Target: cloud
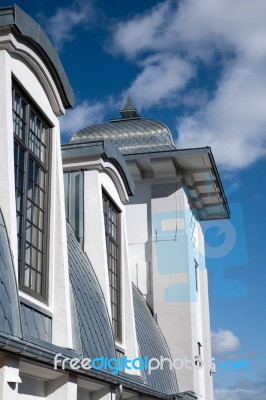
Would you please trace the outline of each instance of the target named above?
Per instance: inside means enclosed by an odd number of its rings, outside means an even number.
[[[66,42],[72,41],[74,38],[74,32],[73,32],[76,27],[83,27],[87,28],[92,21],[94,14],[94,9],[91,1],[79,0],[75,0],[72,4],[67,7],[61,7],[57,8],[55,14],[49,18],[45,18],[42,14],[38,16],[43,20],[46,31],[50,37],[56,49],[60,51]]]
[[[228,330],[219,329],[218,331],[213,331],[211,332],[212,352],[215,354],[220,354],[228,352],[237,350],[240,346],[240,342],[238,337],[234,335],[232,331]]]
[[[64,141],[68,139],[75,133],[79,130],[93,124],[100,123],[102,122],[105,115],[106,109],[106,104],[98,102],[90,103],[88,101],[84,101],[76,106],[75,109],[67,111],[65,115],[60,118],[60,123],[61,133]]]
[[[142,65],[143,68],[141,72],[133,82],[128,90],[128,92],[138,107],[143,108],[148,108],[152,106],[161,104],[165,100],[169,100],[175,96],[177,92],[184,88],[188,80],[194,75],[194,71],[191,65],[177,56],[170,55],[164,59],[153,57],[147,58]]]
[[[261,399],[265,398],[266,394],[266,387],[263,391],[258,389],[254,387],[253,389],[231,388],[233,389],[214,389],[214,399],[217,400],[240,400]]]
[[[239,400],[262,399],[266,399],[266,373],[262,371],[260,378],[256,380],[252,381],[247,379],[240,379],[233,385],[227,388],[214,388],[214,400]]]
[[[154,7],[143,15],[138,15],[127,21],[119,22],[113,29],[113,34],[110,51],[114,53],[121,53],[130,59],[135,57],[140,53],[146,50],[153,50],[158,48],[158,42],[162,42],[162,36],[164,36],[166,21],[169,21],[171,9],[170,3],[169,1],[165,1]]]
[[[262,0],[190,0],[175,1],[167,0],[161,2],[146,12],[119,23],[113,27],[111,51],[123,56],[140,67],[140,72],[129,86],[129,90],[142,106],[149,107],[164,104],[175,108],[177,102],[167,102],[175,97],[187,110],[186,114],[179,114],[177,126],[178,135],[177,146],[182,148],[205,146],[211,146],[217,161],[224,170],[232,171],[247,167],[266,156],[266,78],[265,70],[266,54],[266,26],[264,18],[266,11],[266,2]],[[194,94],[201,91],[207,95],[198,102],[193,100]],[[184,94],[184,103],[181,102]],[[156,63],[149,61],[155,59]]]
[[[197,147],[209,145],[213,148],[215,157],[218,163],[226,170],[230,170],[243,168],[253,163],[266,154],[266,111],[265,107],[266,101],[266,76],[263,70],[265,68],[260,64],[250,63],[247,61],[239,58],[229,65],[221,81],[213,99],[210,99],[206,105],[191,116],[182,118],[178,124],[179,136],[177,142],[177,147]]]

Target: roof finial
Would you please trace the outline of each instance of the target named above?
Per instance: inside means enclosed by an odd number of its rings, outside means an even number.
[[[125,119],[134,118],[141,118],[137,110],[134,106],[132,100],[130,96],[128,96],[125,102],[123,107],[120,111],[121,117]]]

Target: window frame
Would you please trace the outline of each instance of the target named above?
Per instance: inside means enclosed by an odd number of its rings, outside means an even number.
[[[121,262],[121,210],[113,200],[106,190],[102,187],[102,194],[103,212],[105,235],[106,250],[108,271],[109,288],[111,309],[111,321],[114,337],[117,342],[122,343],[122,290],[121,279],[122,275]],[[111,206],[116,212],[117,217],[116,226],[116,239],[113,238],[109,232],[107,232],[106,227],[105,214],[104,203],[105,199],[108,202],[108,211]],[[109,256],[111,255],[109,251],[109,245],[110,241],[114,242],[117,247],[117,258],[116,262],[117,274],[117,289],[111,285],[110,273],[112,273],[109,261]],[[112,289],[116,291],[118,297],[117,304],[113,303],[117,308],[117,319],[115,319],[113,315],[112,304]],[[114,320],[117,324],[117,332],[114,331]],[[109,239],[107,242],[107,237]]]
[[[26,93],[14,77],[12,78],[12,121],[14,116],[14,96],[15,91],[26,104],[25,135],[25,142],[15,133],[13,124],[13,145],[15,153],[15,143],[24,153],[24,176],[22,202],[22,228],[21,255],[20,260],[18,255],[18,282],[19,290],[48,305],[48,298],[49,290],[48,286],[49,278],[49,230],[50,226],[49,222],[50,218],[51,169],[52,153],[52,125],[39,108],[35,101]],[[30,178],[29,167],[29,159],[45,173],[45,185],[43,205],[43,210],[40,208],[43,213],[43,232],[42,261],[42,268],[41,289],[40,293],[32,289],[25,285],[26,245],[27,206],[28,197],[27,192],[28,182]],[[46,130],[46,153],[45,163],[30,149],[29,141],[30,127],[30,121],[31,111],[41,122]],[[17,179],[14,183],[15,185],[15,190],[16,212],[17,210]],[[14,168],[15,170],[17,160],[14,159]],[[38,269],[30,266],[29,266],[32,271]],[[31,227],[36,225],[31,220]],[[36,226],[40,231],[40,223]],[[34,247],[36,252],[41,250],[39,249]],[[35,286],[37,290],[37,280]],[[33,182],[36,185],[35,179]]]

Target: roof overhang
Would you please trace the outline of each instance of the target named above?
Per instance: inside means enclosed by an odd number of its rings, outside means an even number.
[[[124,183],[128,196],[133,195],[135,191],[135,185],[124,158],[117,148],[107,140],[101,140],[101,141],[78,143],[65,144],[61,146],[62,152],[62,161],[64,170],[78,170],[83,169],[83,170],[95,168],[95,161],[102,159],[109,162],[114,165]]]
[[[186,149],[162,152],[127,155],[124,156],[130,171],[135,181],[149,179],[171,179],[181,177],[186,193],[190,201],[191,206],[197,211],[198,216],[201,221],[207,220],[222,219],[230,218],[230,210],[210,147],[203,147],[205,148]]]
[[[74,93],[71,87],[63,66],[59,58],[57,53],[48,37],[41,28],[30,16],[17,6],[13,6],[0,8],[0,28],[1,30],[9,28],[19,36],[26,40],[34,47],[36,52],[40,55],[52,75],[62,99],[65,108],[70,108],[74,106]]]

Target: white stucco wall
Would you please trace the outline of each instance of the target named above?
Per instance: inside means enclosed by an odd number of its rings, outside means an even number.
[[[194,363],[194,358],[198,353],[198,341],[202,344],[202,352],[205,359],[209,357],[210,351],[209,306],[207,295],[207,274],[204,262],[204,243],[200,227],[191,212],[187,197],[183,189],[181,180],[169,181],[162,181],[158,180],[136,181],[136,194],[126,206],[130,262],[133,280],[146,297],[156,316],[170,349],[173,359],[177,358],[182,360],[186,358]],[[204,369],[193,368],[189,369],[183,368],[176,371],[177,379],[180,391],[192,390],[201,395],[204,400],[212,400],[211,380],[209,372],[209,362]],[[196,289],[194,259],[198,264],[198,293]],[[141,274],[141,280],[137,274],[137,265],[141,265],[146,271]],[[149,285],[145,284],[145,276],[150,281]],[[199,249],[201,256],[197,256]]]

